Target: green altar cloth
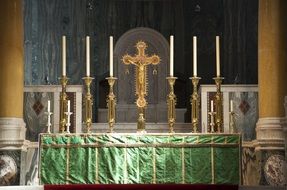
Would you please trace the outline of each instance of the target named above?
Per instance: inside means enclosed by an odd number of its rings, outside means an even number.
[[[100,134],[93,133],[89,134],[40,134],[40,159],[39,163],[40,180],[41,184],[109,184],[113,183],[120,184],[129,184],[138,183],[142,184],[157,183],[191,183],[214,184],[240,184],[240,154],[241,139],[239,134],[194,134],[190,133],[160,134],[118,134],[114,133],[106,134]]]

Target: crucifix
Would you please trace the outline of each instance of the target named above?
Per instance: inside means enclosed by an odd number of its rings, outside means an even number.
[[[160,56],[153,54],[155,55],[149,56],[144,53],[148,45],[144,42],[142,41],[138,41],[136,45],[137,50],[137,54],[133,57],[127,54],[123,56],[122,60],[125,65],[129,65],[131,64],[135,66],[135,82],[136,92],[135,92],[137,96],[136,104],[138,108],[139,117],[138,118],[137,128],[138,132],[145,132],[145,120],[144,115],[147,104],[145,97],[147,94],[147,85],[148,81],[147,74],[147,66],[151,64],[155,65],[159,64],[160,60]]]

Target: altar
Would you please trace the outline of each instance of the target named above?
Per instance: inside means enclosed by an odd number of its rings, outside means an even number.
[[[113,75],[113,37],[110,37],[110,75],[106,78],[109,85],[109,91],[106,99],[107,105],[107,127],[108,133],[101,133],[93,131],[93,120],[92,107],[94,103],[91,91],[91,85],[94,78],[90,76],[89,58],[87,58],[86,75],[83,79],[84,83],[83,106],[83,131],[76,133],[72,128],[71,115],[75,115],[71,101],[67,93],[67,84],[69,79],[66,75],[66,63],[63,61],[63,73],[60,79],[62,90],[59,97],[59,133],[51,133],[51,116],[50,101],[48,101],[47,112],[47,133],[40,134],[39,145],[40,156],[39,165],[39,176],[40,184],[233,184],[237,185],[241,183],[240,165],[241,161],[241,134],[237,134],[235,128],[233,106],[228,111],[230,117],[229,132],[224,129],[223,100],[221,85],[224,78],[220,76],[220,66],[218,60],[216,64],[217,70],[215,79],[216,87],[214,102],[211,100],[209,115],[209,129],[201,133],[200,118],[200,101],[197,87],[200,79],[195,69],[191,79],[193,86],[190,102],[192,106],[191,115],[191,121],[188,133],[177,133],[175,125],[178,120],[176,107],[177,99],[174,88],[177,79],[174,75],[173,62],[173,36],[170,36],[170,64],[169,75],[163,72],[167,77],[161,76],[158,85],[162,87],[167,84],[168,88],[164,90],[156,90],[163,96],[157,101],[149,101],[154,105],[149,105],[148,92],[148,79],[153,77],[148,75],[148,68],[153,67],[153,74],[157,72],[156,66],[160,63],[161,57],[156,53],[148,54],[148,44],[142,39],[134,43],[137,53],[133,55],[128,53],[120,55],[122,64],[118,64],[127,67],[132,67],[134,71],[134,89],[136,97],[134,108],[129,111],[116,110],[118,95],[120,104],[122,92],[114,93],[114,86],[118,78]],[[116,133],[117,113],[125,113],[131,117],[135,123],[137,133]],[[158,126],[158,122],[163,122],[169,133],[147,133],[146,129],[149,119],[148,115],[156,115],[153,121]],[[87,50],[89,50],[89,37],[86,36]],[[147,107],[161,108],[158,113],[154,110]],[[215,45],[219,46],[219,37],[217,36]],[[65,47],[65,36],[63,36],[63,47]],[[196,48],[196,36],[193,41]],[[167,106],[161,106],[165,100]],[[152,97],[159,97],[154,92]],[[219,48],[217,47],[217,58],[219,58],[218,52]],[[134,98],[128,97],[129,102]],[[196,61],[193,66],[196,67]]]
[[[40,159],[39,163],[40,183],[43,184],[161,184],[166,183],[189,184],[240,184],[240,154],[241,138],[240,134],[210,134],[178,133],[176,134],[164,133],[142,134],[136,133],[119,134],[115,133],[84,133],[80,134],[40,134]]]

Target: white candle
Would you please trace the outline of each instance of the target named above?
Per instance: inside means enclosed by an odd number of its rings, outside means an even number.
[[[47,112],[50,112],[50,100],[48,100]]]
[[[216,76],[219,77],[220,75],[220,47],[219,40],[219,36],[216,36]]]
[[[233,112],[233,100],[230,100],[230,112]]]
[[[70,112],[70,100],[68,100],[67,105],[67,112]]]
[[[193,76],[196,77],[197,75],[197,37],[195,36],[193,36]]]
[[[66,76],[66,36],[62,36],[62,75],[65,76]]]
[[[68,123],[67,128],[67,132],[69,132],[70,120],[70,114],[71,116],[70,107],[70,100],[68,100],[68,104],[67,115],[67,125]]]
[[[114,76],[113,75],[113,36],[110,36],[109,40],[110,44],[110,77]]]
[[[213,106],[213,100],[211,100],[211,112],[213,112],[214,111]]]
[[[172,34],[170,37],[170,76],[172,77],[174,73],[174,66],[173,68],[174,64],[174,37]]]
[[[88,35],[86,38],[86,76],[90,76],[90,38]]]

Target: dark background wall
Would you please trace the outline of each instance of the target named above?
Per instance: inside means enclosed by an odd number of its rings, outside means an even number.
[[[101,100],[99,100],[99,85],[104,83],[104,79],[108,74],[108,56],[108,37],[113,34],[115,42],[124,33],[130,29],[137,27],[149,27],[158,31],[168,39],[172,33],[175,37],[175,74],[178,78],[176,90],[178,98],[178,107],[188,107],[191,85],[189,79],[192,73],[192,36],[198,36],[198,75],[202,77],[201,84],[214,84],[212,78],[215,74],[215,36],[219,35],[221,39],[221,74],[225,77],[224,84],[232,84],[236,83],[247,84],[257,84],[257,37],[258,15],[258,0],[40,0],[24,0],[25,46],[25,85],[50,84],[59,84],[57,79],[61,73],[61,35],[67,35],[67,74],[71,79],[69,84],[83,84],[81,79],[85,74],[85,35],[91,35],[91,73],[95,78],[93,89],[96,103],[95,112]]]

